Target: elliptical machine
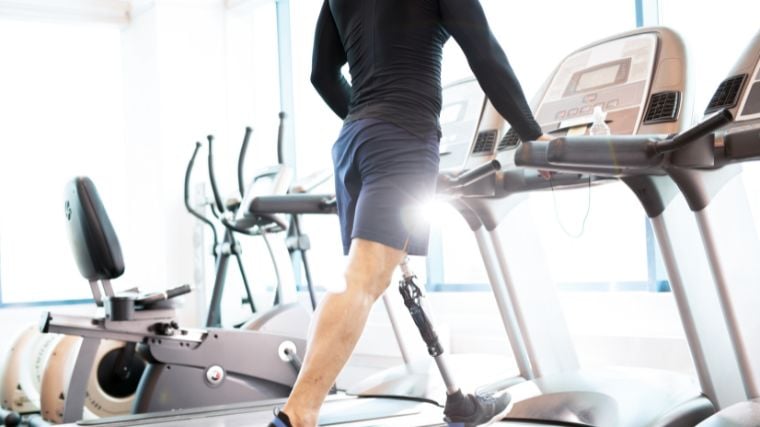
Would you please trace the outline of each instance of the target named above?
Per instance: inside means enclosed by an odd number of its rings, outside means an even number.
[[[225,286],[230,258],[235,257],[246,296],[244,300],[255,317],[239,326],[244,329],[282,332],[305,338],[311,316],[310,311],[300,304],[294,302],[295,290],[286,291],[282,273],[286,271],[279,268],[277,259],[268,238],[269,234],[290,231],[284,215],[250,212],[246,215],[238,214],[242,204],[263,195],[272,196],[284,195],[289,192],[292,179],[292,171],[280,160],[279,164],[256,172],[247,188],[244,184],[244,164],[252,129],[247,127],[238,159],[237,175],[240,198],[232,198],[222,201],[214,170],[213,152],[214,136],[208,135],[208,174],[213,196],[210,202],[201,201],[200,206],[193,206],[190,199],[190,184],[193,167],[202,144],[197,143],[186,170],[184,188],[184,201],[187,211],[211,230],[216,271],[206,323],[207,327],[221,327],[221,304]],[[242,246],[236,234],[261,237],[265,242],[274,267],[278,283],[273,308],[264,312],[257,310],[242,260]],[[278,152],[281,152],[284,113],[280,113]],[[215,221],[223,226],[223,238],[220,244]],[[313,309],[316,305],[313,289],[309,281],[309,290]],[[205,210],[210,210],[214,218],[206,215]]]

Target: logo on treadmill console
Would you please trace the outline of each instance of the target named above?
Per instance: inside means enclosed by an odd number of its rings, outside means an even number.
[[[67,200],[65,203],[65,211],[67,220],[69,221],[71,220],[72,210],[70,204],[71,203]]]
[[[224,370],[221,366],[217,365],[213,365],[206,370],[206,379],[209,384],[213,386],[217,386],[221,384],[225,378],[225,374]]]

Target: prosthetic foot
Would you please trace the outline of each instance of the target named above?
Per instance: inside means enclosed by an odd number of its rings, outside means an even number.
[[[488,425],[496,422],[502,419],[511,410],[512,406],[511,396],[507,393],[480,395],[482,394],[471,394],[465,395],[460,392],[448,395],[444,410],[445,420],[450,427],[471,427]]]

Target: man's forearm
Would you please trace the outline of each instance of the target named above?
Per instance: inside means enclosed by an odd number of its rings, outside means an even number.
[[[331,73],[313,73],[311,79],[312,83],[319,94],[336,115],[343,119],[347,118],[351,96],[351,87],[339,72],[335,74]]]
[[[519,82],[512,69],[505,58],[500,58],[496,54],[479,63],[471,63],[472,68],[484,90],[495,107],[512,126],[522,140],[532,140],[541,135],[542,131],[535,119]],[[497,93],[501,96],[492,96]]]

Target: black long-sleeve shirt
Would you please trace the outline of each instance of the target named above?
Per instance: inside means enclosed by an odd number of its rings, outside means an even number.
[[[478,0],[325,0],[316,25],[311,78],[313,84],[324,100],[337,115],[348,121],[364,118],[378,118],[393,123],[418,135],[427,135],[434,129],[440,129],[439,118],[441,107],[441,67],[443,46],[451,35],[458,42],[483,90],[496,108],[523,140],[533,140],[542,133],[530,110],[522,89],[503,51],[491,32],[483,10]],[[341,68],[348,61],[351,76],[350,85],[341,74]]]

